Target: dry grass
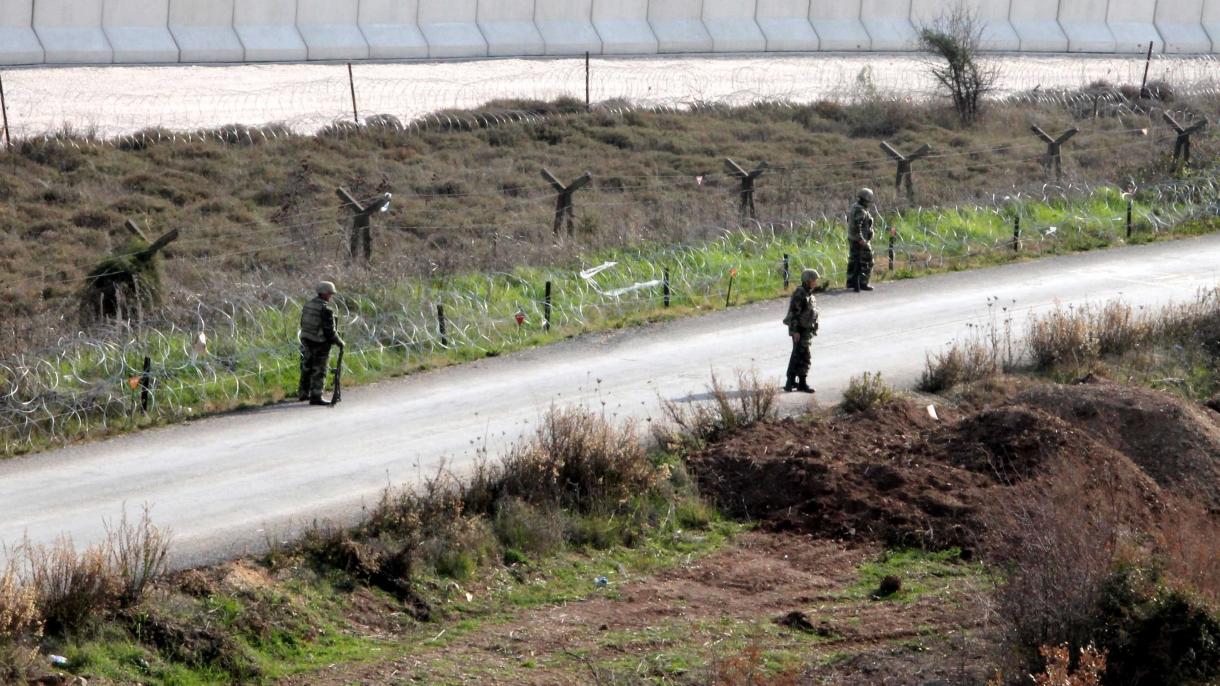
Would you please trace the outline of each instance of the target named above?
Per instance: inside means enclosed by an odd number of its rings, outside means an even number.
[[[654,434],[660,444],[678,446],[690,441],[701,442],[710,440],[775,416],[779,390],[774,383],[763,381],[756,370],[738,370],[736,390],[729,388],[713,373],[709,382],[707,399],[662,400],[662,408],[668,422],[654,427]]]
[[[0,572],[0,644],[4,644],[17,638],[41,633],[42,623],[37,604],[37,596],[33,588],[22,580],[15,561],[9,560]]]
[[[110,569],[117,578],[118,602],[121,607],[131,607],[138,603],[145,595],[153,581],[165,573],[172,535],[170,530],[157,527],[152,522],[149,506],[145,506],[138,520],[130,522],[125,508],[118,523],[106,522],[106,543],[104,549],[108,552]]]
[[[994,376],[999,373],[1001,369],[995,349],[981,340],[973,340],[963,343],[954,343],[946,351],[927,356],[925,366],[917,386],[918,390],[930,393],[942,393],[962,384],[970,383]]]

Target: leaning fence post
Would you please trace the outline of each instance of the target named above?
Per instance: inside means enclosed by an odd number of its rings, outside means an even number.
[[[897,162],[897,168],[895,189],[897,193],[905,183],[908,200],[913,200],[914,195],[911,164],[915,161],[931,153],[933,149],[926,143],[913,153],[904,156],[885,141],[881,141],[880,146],[887,155]]]
[[[1013,234],[1013,252],[1021,252],[1021,220],[1019,215],[1014,217]]]
[[[790,269],[789,254],[785,253],[783,256],[783,286],[786,291],[789,287],[790,283]]]
[[[140,399],[142,411],[147,415],[150,397],[151,375],[151,360],[149,356],[145,356],[143,360],[143,369],[140,381]]]
[[[726,294],[725,307],[727,308],[730,306],[732,289],[734,280],[737,273],[737,268],[731,268],[729,274],[729,279]]]
[[[892,272],[894,270],[895,254],[896,228],[892,226],[889,231],[887,256],[888,258],[888,271]]]
[[[1079,132],[1078,128],[1073,128],[1063,133],[1057,138],[1052,137],[1036,125],[1032,125],[1030,130],[1047,144],[1047,152],[1043,159],[1043,166],[1048,178],[1053,166],[1057,181],[1062,181],[1062,162],[1061,151],[1062,145]]]
[[[739,210],[740,220],[744,221],[748,213],[750,218],[757,219],[757,215],[754,200],[754,183],[768,168],[767,162],[763,161],[752,171],[748,172],[730,158],[725,158],[725,168],[730,175],[740,180],[740,206]]]
[[[582,188],[591,181],[591,173],[587,171],[569,184],[565,185],[544,167],[541,171],[541,176],[549,182],[558,193],[553,228],[554,236],[559,236],[562,225],[566,220],[569,237],[573,234],[575,216],[573,202],[573,196],[576,191]]]
[[[544,300],[544,330],[549,332],[551,327],[552,309],[552,281],[545,281]]]
[[[437,304],[437,313],[438,331],[440,338],[442,347],[448,348],[448,342],[446,330],[446,321],[443,304]]]
[[[1128,198],[1126,210],[1126,236],[1128,240],[1132,237],[1133,229],[1133,199]]]
[[[670,287],[670,276],[669,269],[667,266],[663,271],[663,304],[667,309],[670,305],[671,294]]]
[[[1183,163],[1189,166],[1191,151],[1191,136],[1203,130],[1208,124],[1208,120],[1204,118],[1188,127],[1183,126],[1167,112],[1162,112],[1162,117],[1174,130],[1177,134],[1174,146],[1173,161],[1175,168],[1179,168]]]

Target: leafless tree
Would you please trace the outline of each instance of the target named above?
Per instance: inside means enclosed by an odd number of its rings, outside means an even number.
[[[970,125],[978,118],[984,96],[994,89],[1000,72],[996,66],[982,59],[980,46],[984,27],[976,12],[960,3],[930,23],[919,26],[920,49],[937,57],[929,65],[930,71],[950,97],[963,125]]]

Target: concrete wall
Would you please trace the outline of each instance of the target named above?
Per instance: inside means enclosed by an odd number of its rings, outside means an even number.
[[[1211,40],[1200,20],[1203,13],[1203,0],[1162,0],[1157,3],[1155,18],[1155,25],[1164,43],[1164,50],[1168,53],[1194,53],[1211,51]]]
[[[302,61],[308,59],[308,49],[296,26],[297,4],[294,0],[235,0],[234,13],[234,28],[244,48],[246,61]]]
[[[1020,38],[1020,50],[1024,52],[1065,52],[1068,48],[1068,38],[1058,21],[1058,16],[1060,0],[1016,0],[1010,7],[1009,21]]]
[[[711,52],[713,48],[713,41],[702,20],[703,0],[648,0],[648,22],[658,41],[658,53],[690,53]]]
[[[966,0],[963,4],[964,8],[973,13],[981,26],[980,45],[982,49],[990,51],[1018,51],[1020,47],[1020,39],[1009,21],[1010,7],[1010,0]],[[947,6],[944,0],[912,0],[911,19],[917,31],[921,26],[931,24],[941,17],[946,16],[955,8],[951,5]],[[1024,0],[1012,0],[1019,3]]]
[[[419,0],[418,17],[418,24],[429,46],[429,56],[437,58],[452,57],[479,57],[488,55],[487,43],[478,25],[478,11],[477,0]]]
[[[1116,48],[1116,41],[1106,22],[1108,0],[1061,0],[1059,4],[1059,23],[1068,38],[1068,52],[1095,52],[1099,53],[1114,52]]]
[[[33,29],[33,0],[0,0],[0,65],[35,64],[44,62],[45,58],[42,47]]]
[[[477,25],[487,43],[489,56],[509,56],[516,55],[525,56],[545,54],[545,44],[534,22],[534,0],[477,0]]]
[[[158,62],[173,63],[179,61],[179,49],[168,28],[168,0],[103,0],[103,30],[113,51],[113,61],[117,63],[151,63]]]
[[[767,51],[817,51],[820,46],[819,38],[809,21],[810,0],[757,0],[756,21],[765,37]]]
[[[334,60],[367,59],[370,54],[369,47],[359,26],[359,0],[297,0],[297,28],[307,47],[309,60]]]
[[[195,0],[170,0],[169,11],[169,30],[179,49],[180,62],[240,62],[244,60],[244,48],[233,27],[234,9],[234,0],[210,0],[206,3]]]
[[[911,0],[861,0],[861,20],[871,39],[871,50],[876,51],[911,51],[917,48],[917,35],[911,20]]]
[[[593,0],[592,17],[593,24],[602,41],[604,54],[655,54],[658,50],[658,41],[648,21],[648,0]]]
[[[579,55],[587,52],[598,54],[602,52],[602,41],[592,22],[593,0],[535,0],[535,22],[542,37],[548,55]]]
[[[102,28],[102,0],[39,0],[33,6],[33,28],[40,43],[47,63],[112,63],[113,51]]]
[[[811,0],[809,18],[812,26],[820,39],[820,49],[824,51],[867,51],[872,49],[872,40],[860,19],[861,13],[861,0]]]
[[[1116,42],[1116,51],[1121,52],[1146,52],[1150,41],[1157,51],[1163,50],[1163,41],[1155,25],[1155,7],[1163,2],[1151,3],[1146,0],[1108,0],[1107,23]],[[1181,0],[1171,0],[1176,3]]]
[[[714,52],[761,52],[766,50],[767,40],[755,20],[757,9],[756,0],[703,0],[702,21],[712,39]]]
[[[423,58],[428,56],[428,45],[417,24],[418,8],[417,0],[359,0],[359,26],[369,47],[369,57],[376,59]]]

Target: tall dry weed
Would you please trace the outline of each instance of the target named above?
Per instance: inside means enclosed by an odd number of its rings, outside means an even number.
[[[118,523],[105,522],[106,538],[105,549],[108,554],[110,569],[118,589],[118,602],[121,607],[130,607],[140,602],[154,580],[165,573],[172,536],[169,530],[160,528],[153,524],[149,507],[145,505],[138,520],[129,520],[125,507]]]
[[[776,412],[779,389],[775,384],[761,380],[756,370],[738,370],[737,375],[737,390],[729,388],[713,372],[707,388],[708,393],[705,399],[668,400],[662,401],[662,408],[668,421],[666,425],[653,427],[659,442],[664,445],[711,440],[716,437],[774,417]]]
[[[0,644],[13,641],[19,638],[40,633],[42,623],[37,604],[37,596],[33,588],[21,578],[17,563],[13,560],[8,560],[0,574]]]
[[[60,635],[92,626],[115,607],[120,584],[108,565],[107,552],[100,547],[90,547],[78,553],[70,537],[64,536],[49,546],[37,545],[27,540],[22,545],[38,610],[49,633]]]

